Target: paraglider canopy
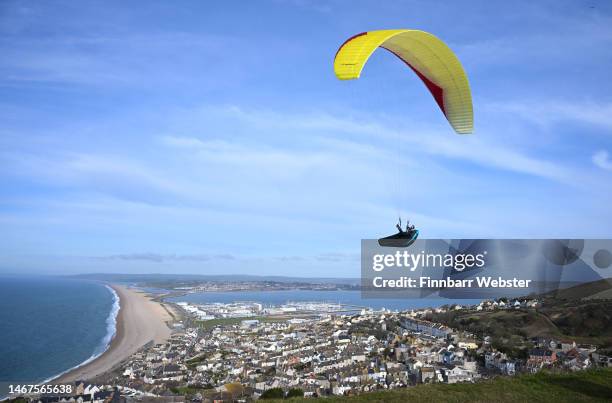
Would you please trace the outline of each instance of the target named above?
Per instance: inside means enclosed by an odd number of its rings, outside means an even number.
[[[337,77],[342,80],[358,79],[368,59],[377,48],[382,48],[392,53],[404,62],[424,83],[448,121],[455,131],[460,134],[467,134],[473,132],[473,114],[471,94],[467,77],[461,64],[456,56],[448,46],[432,34],[418,30],[382,30],[365,32],[355,35],[344,42],[338,50],[334,62],[334,71]]]

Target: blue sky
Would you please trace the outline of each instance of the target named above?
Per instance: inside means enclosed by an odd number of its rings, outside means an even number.
[[[521,2],[491,1],[445,2],[301,1],[265,0],[249,2],[143,2],[1,1],[0,5],[0,271],[70,273],[99,271],[120,272],[237,273],[311,276],[358,276],[360,239],[392,234],[398,210],[413,220],[425,238],[480,237],[574,237],[607,238],[612,237],[612,84],[608,76],[612,65],[612,4],[595,0]],[[389,54],[375,53],[359,81],[339,82],[333,74],[332,59],[340,43],[357,32],[391,28],[416,28],[434,33],[456,51],[469,76],[474,97],[475,134],[455,136],[419,80]]]

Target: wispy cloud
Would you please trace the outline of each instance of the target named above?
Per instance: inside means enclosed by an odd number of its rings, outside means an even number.
[[[534,123],[545,129],[551,129],[556,125],[568,122],[572,122],[585,125],[593,125],[607,130],[612,130],[612,107],[612,103],[591,101],[577,101],[569,102],[565,101],[535,100],[528,100],[519,102],[515,101],[500,103],[491,103],[486,106],[492,109],[513,114],[525,121]],[[612,131],[606,133],[612,133]]]
[[[359,270],[354,258],[361,238],[389,235],[399,214],[410,217],[426,237],[611,236],[601,223],[611,219],[612,192],[600,184],[608,180],[612,131],[609,70],[612,40],[611,7],[600,2],[594,9],[573,1],[498,3],[478,1],[467,4],[418,2],[381,3],[373,17],[368,1],[354,1],[348,9],[339,2],[280,0],[235,8],[219,3],[213,7],[194,1],[175,8],[153,0],[137,7],[126,3],[31,3],[4,2],[0,7],[0,114],[3,124],[0,134],[0,256],[26,255],[99,256],[107,259],[72,262],[71,271],[95,269],[221,271],[280,273],[287,266],[318,275],[341,266],[347,275]],[[420,83],[402,64],[375,53],[360,81],[347,83],[336,80],[331,66],[335,49],[349,35],[367,29],[402,26],[407,21],[441,37],[458,53],[472,83],[476,128],[473,136],[454,135]],[[51,267],[50,260],[40,258],[35,265]],[[458,13],[465,17],[465,24],[453,24]]]
[[[235,256],[227,254],[219,255],[205,255],[207,254],[199,255],[166,255],[154,253],[134,253],[132,254],[125,254],[93,257],[93,259],[100,260],[118,260],[133,261],[164,262],[207,262],[213,260],[234,260]]]
[[[592,159],[593,163],[598,167],[605,170],[612,170],[612,160],[610,160],[609,154],[606,150],[601,150],[592,155]]]
[[[453,48],[477,71],[482,72],[497,66],[496,73],[518,68],[523,69],[526,64],[530,65],[525,75],[518,72],[506,78],[530,79],[529,72],[544,67],[552,71],[566,71],[568,65],[591,65],[608,61],[608,49],[612,43],[612,19],[608,7],[600,3],[591,7],[581,3],[563,1],[549,2],[522,2],[511,4],[504,4],[489,2],[480,3],[477,7],[480,12],[471,16],[473,23],[484,29],[486,34],[472,34],[472,40],[454,44]],[[499,12],[496,26],[485,24],[492,20],[488,13],[494,10]],[[531,20],[527,15],[533,16],[537,21]],[[522,28],[517,29],[519,21]],[[537,80],[543,79],[537,75]]]
[[[342,261],[352,261],[356,262],[360,261],[360,255],[355,253],[354,254],[340,253],[327,253],[321,254],[316,256],[315,259],[319,261],[339,262]]]
[[[262,63],[255,53],[255,44],[248,45],[249,39],[229,35],[217,35],[209,33],[190,33],[178,31],[161,33],[137,34],[94,34],[85,31],[80,35],[54,35],[47,37],[28,38],[9,36],[0,39],[0,48],[5,56],[0,63],[0,83],[17,85],[22,84],[57,84],[119,88],[142,88],[154,82],[157,87],[188,86],[194,74],[199,70],[201,75],[198,84],[203,88],[213,88],[218,86],[220,77],[225,77],[235,83],[247,76],[247,72],[238,67],[231,53],[224,50],[238,47],[242,49],[241,56],[250,57],[254,69],[256,64]],[[213,58],[216,63],[206,63]]]
[[[557,162],[536,157],[508,145],[503,142],[493,143],[482,138],[499,138],[499,135],[484,137],[482,131],[472,136],[458,136],[446,131],[436,130],[422,125],[411,128],[402,128],[403,124],[388,125],[382,124],[375,117],[361,118],[341,117],[327,113],[313,113],[306,115],[281,113],[263,110],[248,110],[235,106],[229,106],[206,111],[222,114],[266,130],[299,130],[306,133],[318,132],[323,133],[329,132],[351,134],[356,140],[346,142],[369,152],[377,152],[379,157],[388,159],[397,158],[397,154],[388,151],[393,147],[410,151],[410,158],[420,159],[419,154],[452,158],[488,167],[550,179],[565,183],[578,183],[576,167],[568,167]],[[165,138],[165,142],[177,146],[202,148],[221,145],[205,143],[193,138],[181,138]],[[311,141],[315,142],[326,141],[325,138],[314,136]],[[378,149],[374,146],[378,142]]]

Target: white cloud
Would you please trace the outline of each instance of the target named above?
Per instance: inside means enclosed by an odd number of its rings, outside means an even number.
[[[59,85],[87,85],[122,88],[178,85],[182,87],[192,85],[197,75],[198,88],[217,87],[222,81],[225,86],[231,80],[224,80],[220,77],[232,78],[236,83],[249,73],[232,60],[235,56],[225,49],[242,48],[241,55],[246,52],[254,64],[258,63],[256,47],[245,45],[249,40],[230,35],[217,35],[209,33],[164,32],[126,33],[119,35],[112,33],[97,34],[88,30],[80,34],[53,35],[34,38],[30,37],[12,36],[8,39],[0,39],[0,44],[4,56],[0,62],[0,71],[4,73],[0,80],[11,85],[30,84],[39,85],[50,84]],[[214,58],[215,63],[203,62]]]
[[[349,143],[375,151],[373,144],[380,144],[379,155],[388,159],[397,154],[388,151],[396,148],[407,151],[406,157],[413,159],[421,159],[420,155],[441,156],[465,161],[488,167],[544,178],[564,183],[580,183],[577,177],[582,174],[574,167],[568,167],[557,162],[538,158],[514,147],[504,144],[503,137],[498,133],[488,136],[480,129],[476,135],[460,136],[452,134],[450,129],[442,131],[425,126],[420,126],[411,122],[410,129],[389,119],[391,123],[382,125],[376,117],[355,118],[348,114],[344,118],[325,113],[317,113],[306,115],[292,114],[282,114],[269,111],[247,110],[234,106],[207,110],[203,113],[225,114],[228,118],[240,120],[251,126],[267,130],[299,130],[305,133],[340,133],[349,134],[354,140]],[[311,141],[326,141],[324,137],[319,137],[311,135]],[[485,139],[496,139],[495,143]]]
[[[554,125],[566,122],[575,122],[580,124],[595,125],[612,131],[612,103],[589,101],[577,101],[573,102],[561,101],[529,100],[527,101],[517,101],[501,103],[492,102],[486,105],[487,108],[498,111],[510,113],[518,116],[525,121],[532,122],[545,129],[551,129]]]
[[[501,236],[525,233],[525,225],[514,218],[518,211],[524,221],[538,222],[539,232],[528,235],[545,236],[553,228],[558,207],[548,207],[546,199],[567,184],[579,187],[589,180],[581,171],[557,161],[539,158],[537,149],[527,153],[518,146],[504,143],[503,128],[491,134],[485,126],[472,136],[457,136],[448,130],[407,124],[404,120],[365,114],[329,112],[285,113],[269,109],[251,109],[232,106],[197,108],[172,116],[164,126],[170,135],[140,136],[132,150],[121,141],[115,151],[109,146],[102,152],[86,144],[74,145],[74,151],[51,147],[37,148],[27,151],[8,148],[0,154],[0,174],[14,176],[59,191],[26,197],[27,203],[17,201],[0,218],[20,248],[46,252],[65,251],[64,242],[85,242],[72,237],[74,232],[91,234],[81,252],[90,256],[128,255],[142,250],[163,256],[232,253],[236,248],[246,255],[273,255],[282,249],[283,256],[316,256],[333,245],[352,254],[361,237],[389,235],[399,209],[430,237]],[[66,234],[64,239],[46,240],[44,248],[30,241],[51,232]],[[538,196],[517,200],[511,194],[529,194],[538,186]],[[537,178],[537,183],[519,175],[507,175],[499,180],[499,170]],[[404,171],[398,181],[394,171]]]
[[[600,168],[606,170],[612,170],[612,160],[610,160],[608,152],[604,150],[600,150],[593,155],[592,158],[593,163]]]
[[[570,14],[562,11],[567,9],[567,5],[561,5],[555,10],[545,3],[530,2],[519,7],[510,7],[499,13],[511,21],[524,20],[526,15],[537,15],[538,29],[510,29],[494,34],[476,35],[472,42],[453,44],[452,48],[461,56],[461,60],[470,64],[473,69],[487,68],[492,65],[515,66],[524,66],[528,64],[537,66],[546,65],[553,69],[566,69],[568,64],[578,65],[584,63],[608,62],[608,50],[612,43],[612,19],[608,13],[596,10],[581,13],[574,9]]]
[[[255,214],[267,220],[274,215],[290,217],[294,220],[326,221],[329,215],[340,217],[339,211],[351,214],[373,208],[371,203],[381,203],[378,195],[385,190],[384,180],[375,185],[378,175],[371,158],[360,155],[361,149],[351,150],[346,143],[329,143],[316,149],[306,150],[277,146],[250,145],[219,140],[201,140],[194,137],[164,136],[161,140],[164,147],[160,158],[143,158],[139,155],[123,156],[90,152],[53,154],[45,155],[17,153],[0,155],[4,174],[24,178],[29,181],[79,193],[96,193],[110,198],[161,206],[174,206],[192,214],[199,209],[247,215]],[[337,193],[345,195],[346,199],[327,196]],[[364,189],[363,183],[372,184]]]
[[[160,139],[162,144],[172,147],[181,148],[188,148],[186,149],[195,148],[202,148],[206,147],[206,143],[199,139],[192,137],[162,136]]]

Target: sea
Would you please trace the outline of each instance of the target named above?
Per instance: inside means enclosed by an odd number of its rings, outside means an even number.
[[[250,301],[261,303],[265,306],[280,305],[295,302],[313,302],[311,301],[334,303],[355,307],[369,308],[378,310],[385,309],[392,311],[398,311],[431,307],[437,307],[448,304],[474,305],[479,303],[481,299],[456,299],[434,298],[404,299],[363,298],[360,291],[348,290],[277,290],[275,291],[245,291],[223,292],[197,292],[166,299],[171,302],[185,302],[197,304],[213,303],[215,302],[226,303]]]
[[[116,331],[116,318],[119,308],[119,298],[110,287],[92,281],[50,277],[0,277],[0,383],[25,383],[42,382],[89,362],[104,352],[108,347]]]

